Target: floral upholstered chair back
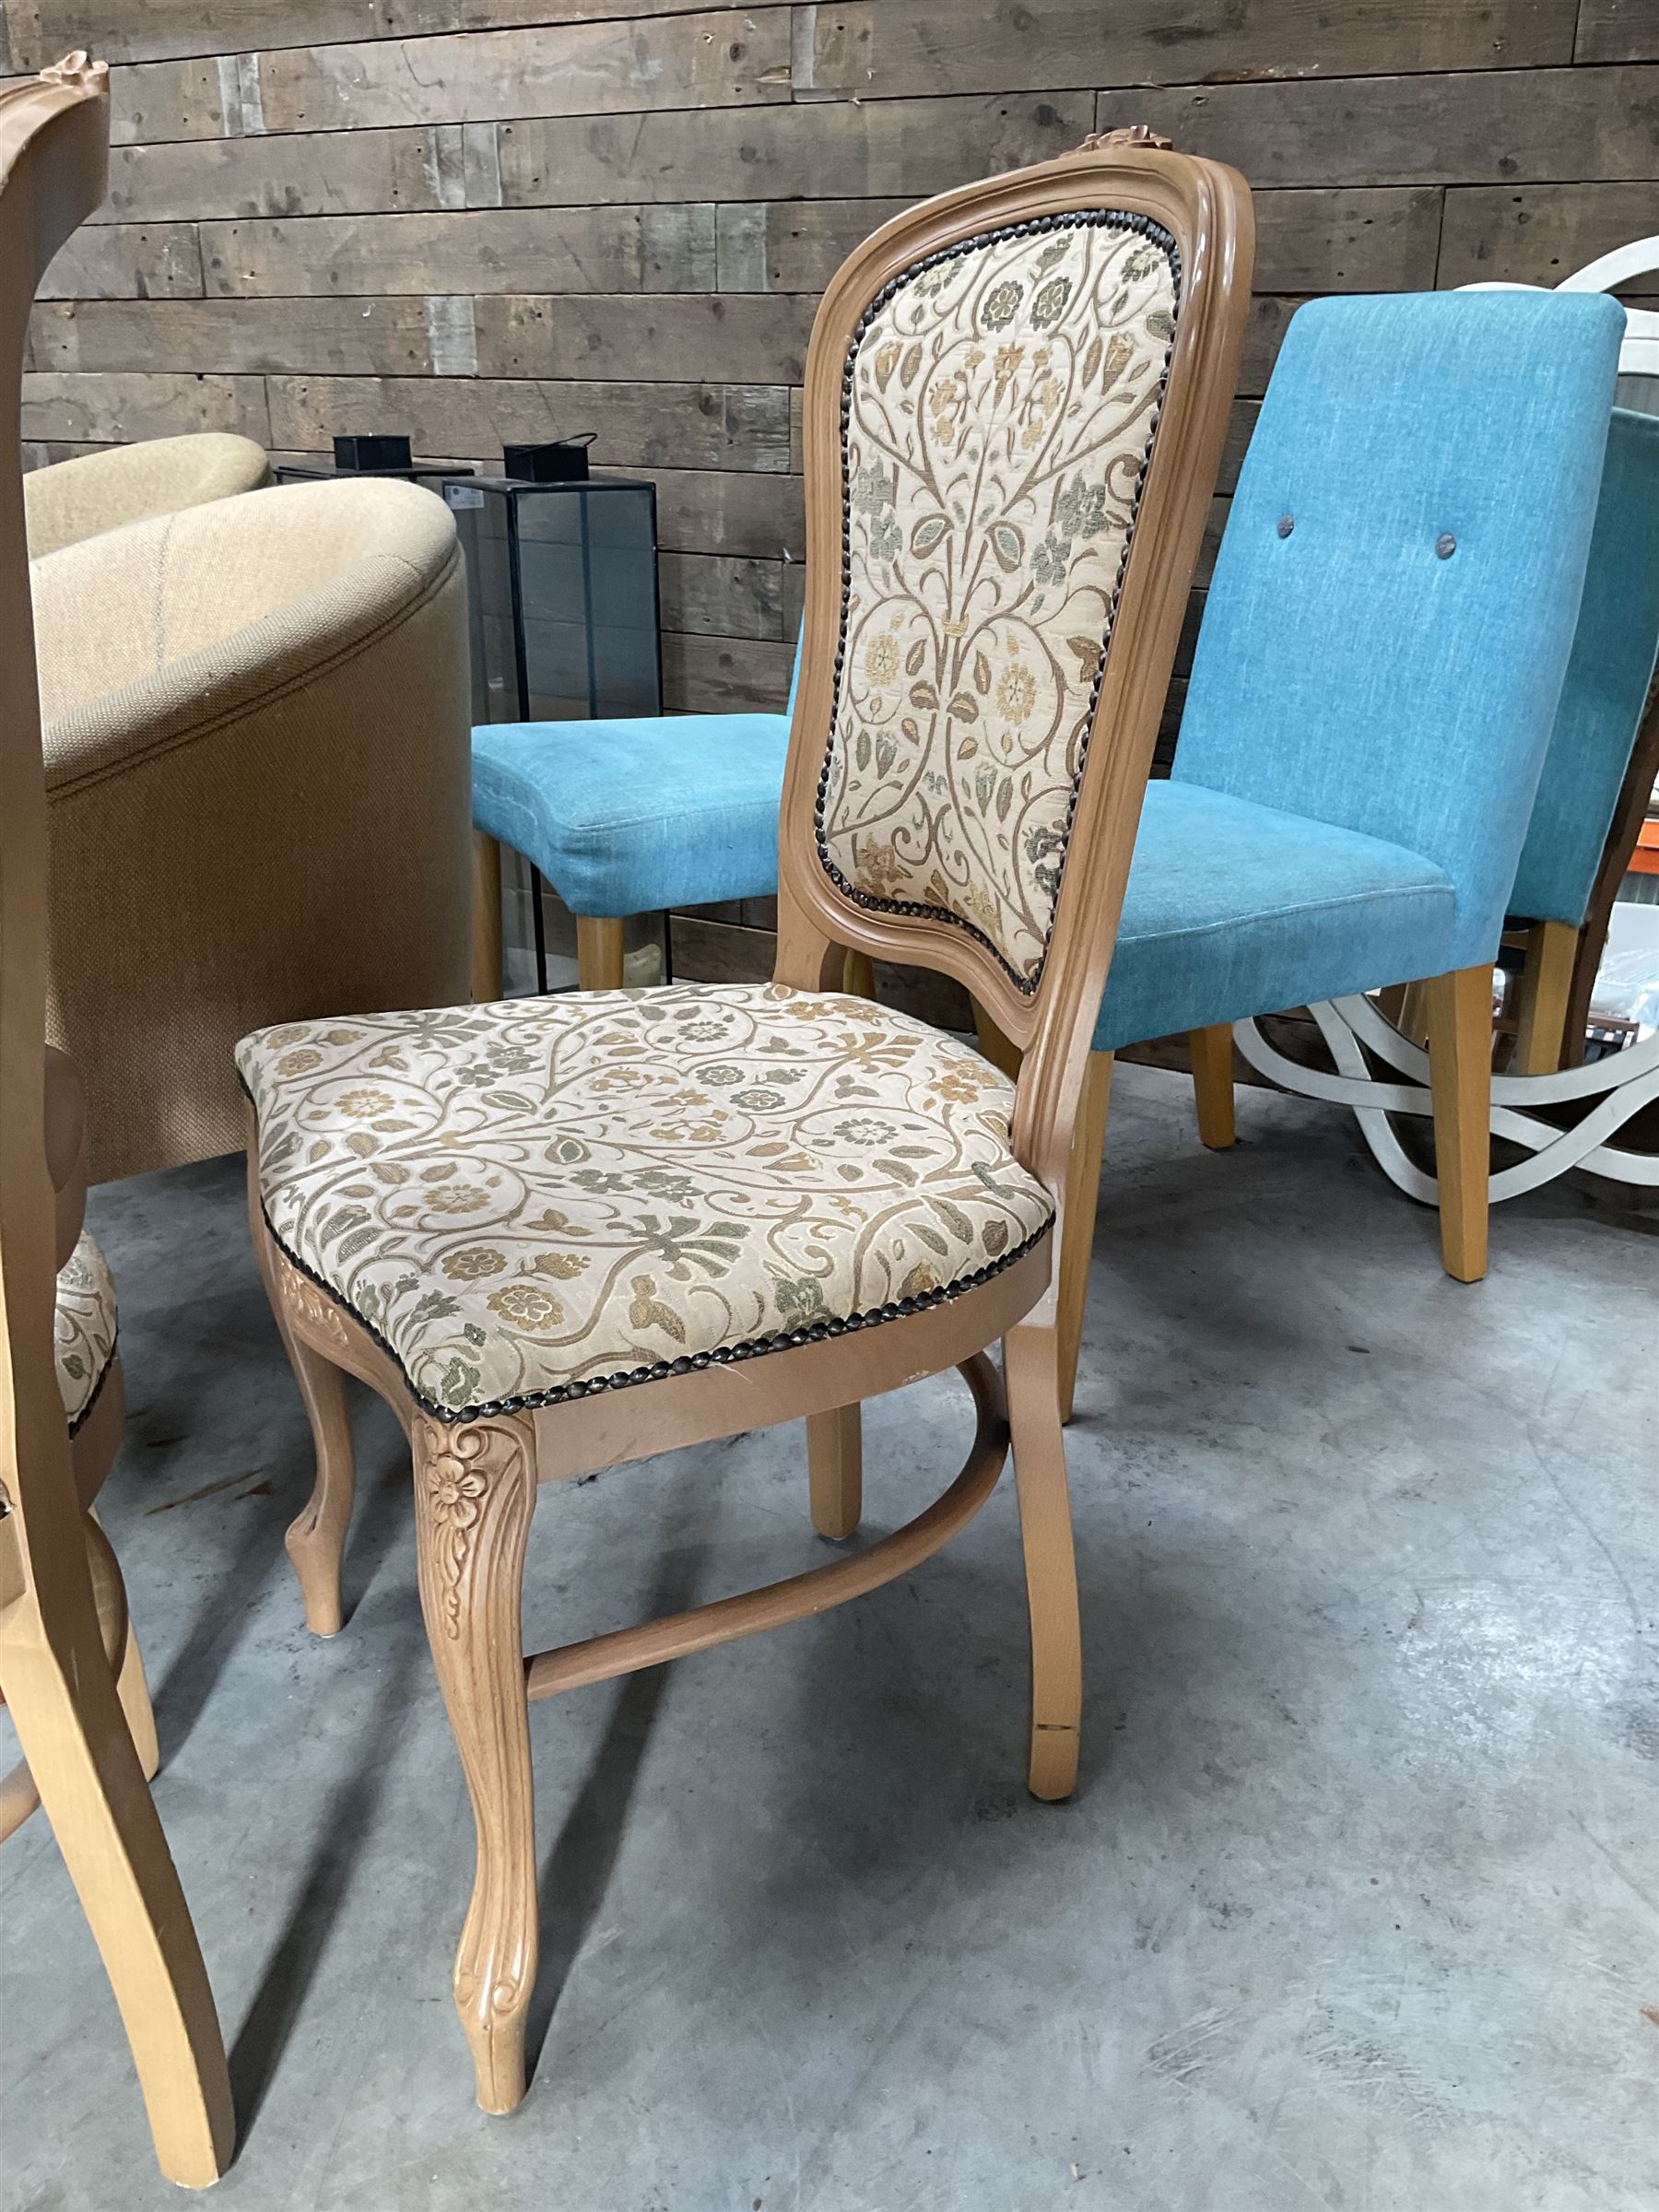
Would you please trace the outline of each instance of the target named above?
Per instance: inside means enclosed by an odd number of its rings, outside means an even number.
[[[884,285],[859,318],[842,374],[843,575],[831,728],[818,790],[817,854],[835,887],[860,907],[941,921],[976,940],[1022,996],[1036,991],[1047,958],[1088,745],[1162,403],[1182,295],[1181,256],[1172,232],[1146,215],[1102,206],[995,226],[923,258]]]

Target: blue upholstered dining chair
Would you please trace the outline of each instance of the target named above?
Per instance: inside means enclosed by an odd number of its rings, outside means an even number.
[[[1563,692],[1509,905],[1509,927],[1524,932],[1524,962],[1517,991],[1518,1031],[1512,1073],[1547,1074],[1560,1066],[1580,938],[1631,760],[1659,654],[1659,417],[1617,408],[1612,416],[1600,499],[1579,624]]]
[[[1172,778],[1148,786],[1091,1065],[1091,1125],[1102,1129],[1112,1053],[1171,1032],[1212,1030],[1251,1015],[1425,978],[1445,1270],[1465,1282],[1485,1273],[1492,969],[1571,649],[1595,513],[1623,315],[1600,295],[1450,293],[1316,300],[1293,317],[1245,459],[1205,610]],[[1076,1344],[1099,1161],[1080,1157],[1067,1230],[1083,1241],[1063,1279],[1076,1286],[1068,1333]]]
[[[583,989],[619,988],[624,982],[624,925],[629,915],[770,894],[777,889],[778,815],[799,665],[785,712],[493,724],[476,728],[473,742],[473,807],[478,843],[475,941],[475,996],[494,1001],[501,992],[500,848],[503,843],[527,857],[576,917],[579,985]]]

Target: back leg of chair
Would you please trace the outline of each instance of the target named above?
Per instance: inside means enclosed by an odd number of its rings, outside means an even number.
[[[1062,1223],[1058,1274],[1059,1398],[1062,1422],[1072,1419],[1092,1252],[1114,1058],[1111,1053],[1089,1053],[1083,1090],[1074,1127]]]
[[[206,2188],[225,2171],[234,2146],[234,2116],[218,2017],[186,1902],[101,1651],[93,1610],[88,1601],[77,1633],[62,1622],[49,1634],[32,1593],[16,1603],[0,1654],[5,1691],[27,1764],[96,1940],[118,2004],[144,2094],[159,2161],[167,2178],[186,2187]]]
[[[1544,1075],[1557,1072],[1562,1065],[1565,1030],[1580,933],[1569,924],[1548,921],[1535,924],[1527,934],[1524,967],[1518,985],[1518,1030],[1511,1072],[1517,1075]]]
[[[842,990],[847,994],[872,1000],[875,996],[873,964],[867,954],[849,948],[844,955]]]
[[[1233,1039],[1230,1024],[1219,1024],[1189,1031],[1188,1038],[1200,1140],[1208,1148],[1230,1148],[1235,1142]]]
[[[625,922],[623,917],[578,916],[576,924],[579,989],[585,991],[616,990],[625,987]]]
[[[1448,1275],[1465,1283],[1478,1280],[1487,1269],[1490,1136],[1492,1029],[1490,967],[1483,964],[1430,979],[1424,986],[1443,1265]]]
[[[472,919],[472,987],[475,1003],[493,1003],[500,999],[503,990],[502,868],[501,847],[496,839],[475,830]]]
[[[1081,1710],[1081,1647],[1075,1554],[1060,1403],[1060,1337],[1054,1326],[1025,1324],[1009,1333],[1004,1343],[1004,1368],[1026,1571],[1031,1641],[1031,1715],[1028,1781],[1032,1794],[1047,1801],[1069,1796],[1077,1780]]]
[[[815,1531],[827,1539],[841,1540],[856,1532],[862,1513],[862,1449],[861,1407],[856,1404],[807,1418],[810,1512]]]

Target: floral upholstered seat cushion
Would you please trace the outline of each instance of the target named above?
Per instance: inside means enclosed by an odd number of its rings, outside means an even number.
[[[91,1235],[84,1230],[57,1277],[54,1322],[54,1355],[60,1393],[72,1435],[89,1410],[114,1355],[117,1333],[117,1312],[113,1282],[104,1257]]]
[[[425,1405],[452,1418],[484,1406],[535,1403],[777,1344],[964,1288],[1013,1259],[1050,1221],[1049,1197],[1008,1147],[1013,1085],[967,1044],[865,1000],[768,986],[683,985],[280,1026],[243,1041],[237,1062],[259,1119],[259,1176],[265,1218],[283,1250],[377,1335]]]

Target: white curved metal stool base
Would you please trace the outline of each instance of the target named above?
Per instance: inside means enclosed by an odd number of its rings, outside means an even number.
[[[1628,1151],[1608,1141],[1640,1109],[1659,1097],[1659,1034],[1593,1065],[1540,1076],[1494,1077],[1491,1132],[1525,1147],[1533,1157],[1491,1175],[1489,1200],[1495,1204],[1530,1191],[1579,1166],[1625,1184],[1659,1188],[1659,1155]],[[1310,1006],[1339,1071],[1336,1075],[1303,1066],[1277,1051],[1253,1018],[1234,1024],[1234,1041],[1246,1062],[1286,1091],[1354,1108],[1362,1133],[1381,1169],[1406,1195],[1430,1206],[1439,1204],[1437,1181],[1408,1159],[1389,1122],[1390,1113],[1431,1114],[1428,1053],[1401,1035],[1367,996],[1358,995]],[[1600,1102],[1575,1126],[1564,1130],[1524,1109],[1599,1097]],[[1362,1045],[1407,1080],[1390,1082],[1369,1075]]]

